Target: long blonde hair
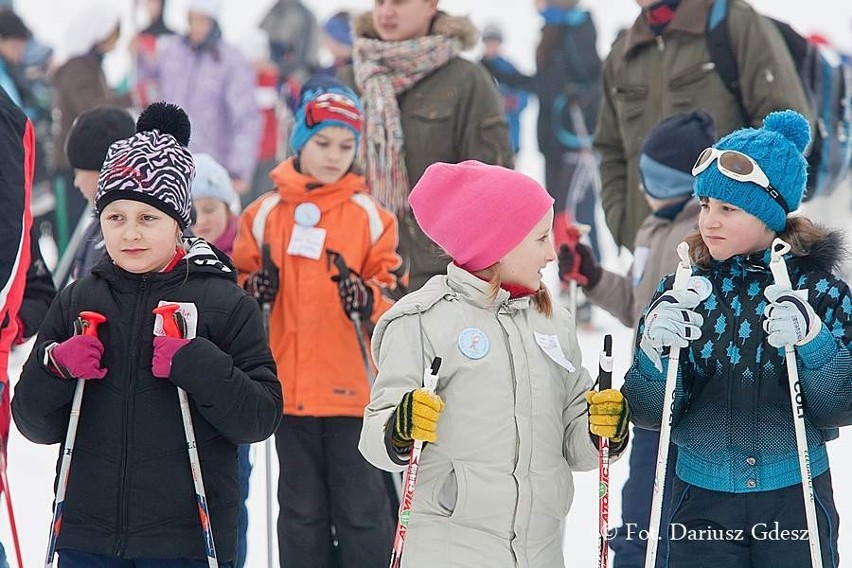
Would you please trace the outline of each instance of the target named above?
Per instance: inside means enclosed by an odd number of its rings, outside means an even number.
[[[785,229],[776,236],[788,243],[794,256],[805,256],[809,254],[814,244],[828,236],[827,230],[803,216],[792,215],[787,217]],[[703,268],[708,268],[713,259],[699,232],[695,231],[687,237],[686,241],[689,246],[690,256],[693,263]]]

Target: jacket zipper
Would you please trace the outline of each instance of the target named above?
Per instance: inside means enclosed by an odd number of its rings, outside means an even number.
[[[127,390],[122,398],[122,454],[120,466],[119,505],[118,513],[119,527],[115,550],[115,556],[122,556],[127,543],[127,537],[129,520],[128,457],[130,450],[130,440],[129,425],[132,420],[134,385],[137,374],[137,352],[136,348],[131,348],[128,365],[129,379],[127,385]],[[140,337],[140,321],[144,316],[143,312],[147,295],[147,277],[143,276],[138,288],[137,301],[130,324],[133,331],[132,336],[131,346],[139,345]]]
[[[498,311],[497,320],[503,333],[503,337],[509,359],[512,378],[513,402],[513,418],[516,430],[515,447],[515,453],[513,462],[514,470],[516,473],[518,467],[519,459],[520,428],[518,423],[517,412],[517,378],[515,370],[514,357],[513,357],[508,333],[500,320]],[[512,540],[514,541],[517,536],[515,528],[517,517],[520,495],[520,483],[516,474],[512,473],[513,481],[515,482],[517,498],[513,509],[511,525],[512,527]],[[518,560],[514,548],[513,543],[510,543],[510,550],[512,554],[514,563],[517,564]]]

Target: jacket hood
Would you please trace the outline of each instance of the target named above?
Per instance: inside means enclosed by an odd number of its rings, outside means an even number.
[[[797,264],[806,272],[814,272],[821,271],[829,273],[837,273],[851,254],[841,231],[832,230],[827,232],[825,237],[813,243],[806,256],[794,257]]]
[[[453,16],[439,11],[434,18],[430,27],[429,35],[441,35],[458,39],[462,44],[464,50],[469,50],[475,46],[479,37],[479,32],[469,18],[465,16]],[[352,31],[354,38],[362,37],[370,39],[380,39],[373,24],[371,12],[365,12],[355,17],[352,23]]]
[[[230,280],[236,283],[237,279],[237,274],[231,261],[227,256],[213,245],[198,237],[185,237],[182,244],[187,254],[172,271],[164,273],[157,273],[139,274],[128,272],[117,266],[107,254],[92,270],[93,275],[115,282],[120,279],[126,280],[131,282],[145,278],[168,279],[178,273],[182,279],[190,272],[197,274],[205,274]]]

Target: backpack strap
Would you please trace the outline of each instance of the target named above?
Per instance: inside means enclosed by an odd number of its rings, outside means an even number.
[[[728,23],[728,0],[715,0],[710,11],[706,34],[707,46],[716,70],[726,87],[734,97],[744,121],[749,126],[752,122],[752,118],[746,109],[744,105],[736,56],[731,41]]]
[[[264,238],[266,222],[270,212],[280,201],[280,195],[275,191],[269,193],[264,197],[252,222],[252,233],[259,249],[264,245]]]

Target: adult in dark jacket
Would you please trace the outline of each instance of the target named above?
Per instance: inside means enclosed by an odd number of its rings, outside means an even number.
[[[437,10],[438,0],[412,0],[405,3],[375,1],[372,12],[360,15],[353,20],[354,66],[341,70],[341,78],[358,88],[365,107],[366,122],[359,160],[366,165],[368,183],[379,202],[400,218],[400,254],[409,267],[410,290],[418,289],[432,276],[444,273],[449,260],[422,231],[408,209],[407,195],[428,166],[435,162],[456,163],[471,159],[512,168],[513,156],[501,101],[493,80],[482,66],[460,57],[461,50],[472,48],[477,38],[477,30],[467,17],[450,16]]]
[[[603,78],[603,99],[594,145],[601,158],[601,200],[607,224],[617,243],[632,250],[637,229],[651,211],[640,191],[638,161],[641,144],[647,133],[664,118],[680,112],[703,110],[713,116],[720,137],[744,126],[759,126],[764,116],[774,110],[793,109],[809,117],[809,106],[788,50],[775,26],[743,0],[730,0],[728,23],[740,75],[743,103],[755,123],[745,125],[736,100],[715,70],[707,46],[706,30],[713,0],[636,0],[643,10],[628,31],[615,42],[604,63]]]
[[[16,425],[27,438],[37,443],[52,444],[64,441],[76,379],[87,380],[57,546],[63,568],[102,565],[122,559],[154,559],[160,567],[206,565],[206,553],[176,386],[186,390],[205,484],[210,523],[219,559],[225,566],[234,561],[238,502],[237,445],[262,440],[274,432],[282,416],[281,391],[265,338],[258,304],[236,286],[236,274],[226,257],[200,239],[180,237],[190,220],[189,186],[195,167],[186,146],[189,135],[185,113],[161,102],[145,111],[137,124],[139,133],[112,146],[101,173],[96,203],[109,257],[96,266],[92,274],[66,287],[53,303],[18,384],[12,406]],[[163,337],[152,310],[163,303],[179,303],[187,324],[185,338]],[[74,322],[82,310],[95,310],[108,318],[95,337],[74,334]]]

